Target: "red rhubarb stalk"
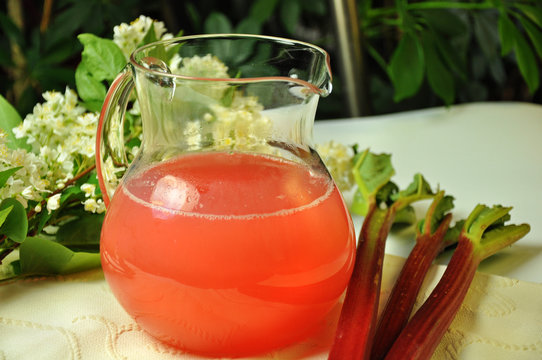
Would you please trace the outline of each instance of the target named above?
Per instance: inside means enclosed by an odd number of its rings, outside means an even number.
[[[410,253],[391,292],[386,305],[380,316],[374,339],[371,360],[380,360],[384,358],[388,350],[408,321],[424,279],[433,261],[440,252],[457,241],[457,236],[445,236],[448,232],[452,216],[448,211],[453,208],[453,197],[445,196],[442,190],[435,197],[424,218],[420,223],[416,236],[416,244]]]
[[[366,213],[359,236],[353,273],[348,286],[335,337],[328,360],[369,359],[376,323],[382,276],[382,269],[386,239],[397,212],[404,209],[415,201],[429,198],[433,196],[429,187],[421,175],[416,175],[413,183],[404,191],[397,192],[397,187],[390,180],[394,173],[389,155],[385,154],[374,155],[367,150],[357,156],[354,168],[354,176],[359,189],[354,200],[358,209],[364,208]]]
[[[465,222],[459,236],[458,245],[442,277],[428,298],[407,324],[390,349],[385,359],[389,360],[430,359],[441,339],[453,320],[461,305],[467,293],[480,262],[505,247],[510,245],[524,236],[529,232],[530,228],[528,224],[514,225],[503,225],[509,217],[510,207],[495,206],[491,208],[484,205],[478,205],[469,216]]]

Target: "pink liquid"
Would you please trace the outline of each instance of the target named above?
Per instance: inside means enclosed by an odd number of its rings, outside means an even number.
[[[304,166],[268,157],[237,153],[213,153],[184,156],[148,169],[126,181],[117,190],[105,217],[101,245],[103,269],[111,288],[122,305],[148,333],[167,343],[198,354],[221,356],[239,356],[258,353],[284,346],[305,338],[315,331],[335,304],[346,287],[353,265],[355,243],[352,223],[338,190],[326,177],[313,174]]]

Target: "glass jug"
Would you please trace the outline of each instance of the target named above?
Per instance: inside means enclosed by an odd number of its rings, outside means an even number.
[[[180,37],[143,46],[133,53],[128,64],[109,89],[100,118],[97,137],[97,162],[99,182],[107,209],[101,235],[101,252],[104,274],[117,300],[143,329],[161,341],[189,352],[210,356],[240,356],[261,353],[300,341],[319,329],[345,289],[353,267],[355,244],[353,225],[341,195],[318,155],[311,147],[312,130],[318,99],[331,91],[329,60],[326,51],[309,44],[273,37],[230,34]],[[125,152],[124,120],[134,87],[142,123],[142,135],[140,149],[129,166]],[[121,181],[117,182],[117,175],[124,172]]]

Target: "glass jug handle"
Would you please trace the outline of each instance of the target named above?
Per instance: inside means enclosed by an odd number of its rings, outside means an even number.
[[[128,64],[115,79],[107,92],[100,116],[97,129],[96,146],[96,160],[97,176],[105,205],[108,206],[112,196],[118,183],[117,173],[125,170],[128,165],[124,144],[124,119],[127,106],[130,95],[134,86],[134,78]]]

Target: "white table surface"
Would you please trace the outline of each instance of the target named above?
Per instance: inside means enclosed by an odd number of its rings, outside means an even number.
[[[483,262],[479,267],[479,271],[542,284],[542,106],[536,104],[499,102],[495,103],[476,103],[445,108],[438,108],[370,117],[339,120],[317,121],[314,132],[314,142],[318,143],[333,140],[349,145],[358,143],[361,150],[368,147],[375,152],[391,153],[396,174],[392,180],[402,188],[410,183],[414,174],[418,172],[422,173],[433,187],[438,186],[455,197],[454,219],[465,218],[476,204],[513,206],[510,223],[530,223],[531,232],[520,241]],[[386,252],[395,255],[406,256],[413,245],[413,236],[391,235],[387,241]],[[358,231],[362,218],[354,218]],[[443,264],[448,260],[446,255],[437,260]]]

